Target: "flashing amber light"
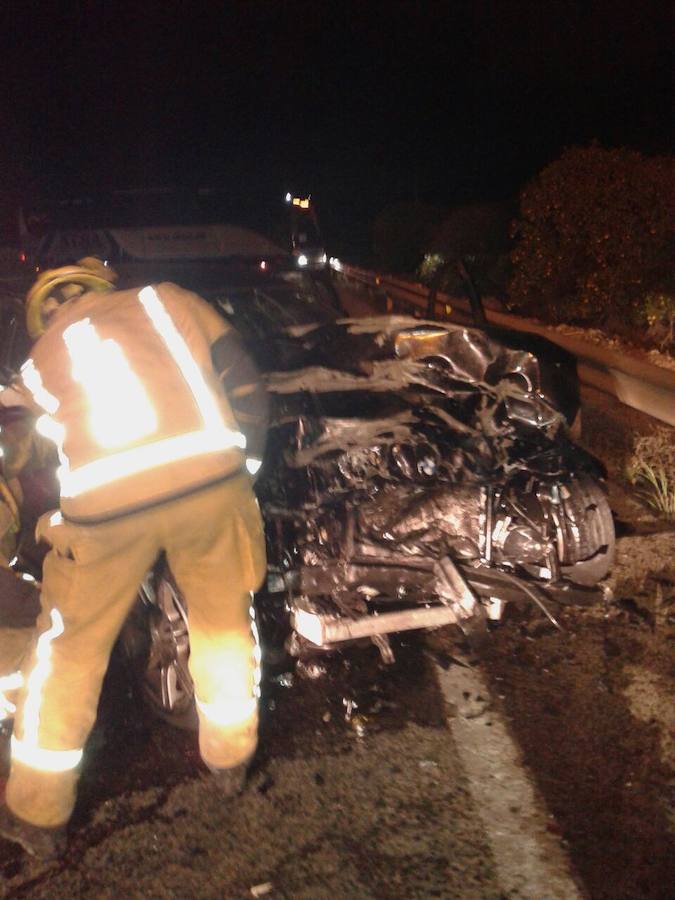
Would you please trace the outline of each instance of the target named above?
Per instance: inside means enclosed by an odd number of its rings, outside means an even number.
[[[309,198],[304,198],[294,197],[292,201],[293,205],[298,207],[302,209],[308,209],[310,204]]]

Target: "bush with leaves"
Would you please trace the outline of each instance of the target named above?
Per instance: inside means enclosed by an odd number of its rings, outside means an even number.
[[[675,350],[675,292],[669,294],[661,292],[651,292],[646,295],[641,310],[641,315],[648,328],[648,333],[663,351]]]
[[[509,290],[511,304],[549,321],[590,323],[623,332],[627,327],[644,326],[651,314],[645,311],[649,296],[675,297],[675,285],[671,263],[674,206],[672,158],[660,157],[649,158],[628,149],[607,150],[596,145],[566,150],[560,159],[545,168],[523,192],[520,199],[520,216],[512,231],[517,243],[512,255],[514,269]],[[663,313],[671,316],[672,304]]]
[[[373,228],[373,246],[376,265],[386,272],[411,273],[415,271],[428,247],[432,235],[442,216],[440,209],[423,203],[411,202],[401,202],[385,208],[376,218]]]
[[[510,248],[509,229],[510,209],[494,202],[457,207],[449,211],[434,233],[427,252],[418,270],[418,276],[423,283],[430,284],[441,266],[447,264],[440,288],[452,295],[462,294],[466,288],[457,271],[457,263],[462,262],[470,273],[480,293],[501,296],[505,293],[510,271],[510,261],[508,252]]]
[[[665,425],[657,425],[650,434],[639,436],[635,442],[632,455],[627,466],[627,477],[635,488],[638,498],[659,514],[670,520],[675,520],[675,430]]]

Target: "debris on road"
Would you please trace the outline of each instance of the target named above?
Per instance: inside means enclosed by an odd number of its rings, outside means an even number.
[[[297,661],[295,670],[297,675],[302,678],[315,679],[323,677],[326,673],[326,667],[316,662],[306,661],[301,659]]]

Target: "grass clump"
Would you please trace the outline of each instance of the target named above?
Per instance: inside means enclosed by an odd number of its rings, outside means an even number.
[[[627,478],[635,488],[637,497],[658,514],[671,521],[675,521],[675,430],[666,426],[657,426],[651,434],[637,437],[627,468]]]

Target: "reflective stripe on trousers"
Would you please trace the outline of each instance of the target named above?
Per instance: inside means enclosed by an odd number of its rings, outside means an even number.
[[[142,578],[163,549],[187,603],[191,646],[190,667],[200,702],[200,746],[206,762],[217,767],[235,765],[252,755],[257,742],[257,709],[249,706],[257,687],[259,654],[251,629],[250,592],[258,587],[266,573],[262,521],[247,475],[243,475],[203,491],[126,518],[95,526],[76,526],[57,517],[44,516],[37,528],[53,546],[45,561],[42,598],[44,609],[34,650],[30,673],[49,648],[49,669],[40,680],[39,703],[32,707],[30,689],[21,692],[17,705],[17,738],[7,790],[7,804],[18,816],[37,825],[50,826],[65,823],[72,811],[78,768],[46,772],[32,765],[22,752],[27,739],[41,750],[67,752],[83,747],[94,722],[101,683],[107,667],[110,651],[133,601]],[[228,701],[243,706],[248,702],[247,714],[237,722],[210,718],[204,710],[224,708]],[[75,757],[58,757],[73,762]]]

